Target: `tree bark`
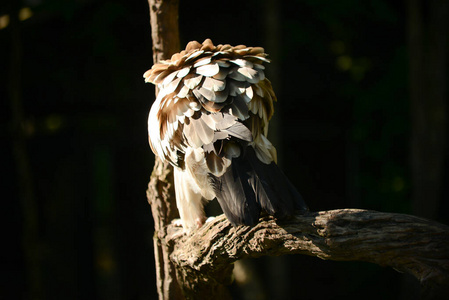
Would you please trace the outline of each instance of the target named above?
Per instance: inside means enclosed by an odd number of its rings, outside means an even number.
[[[177,299],[183,299],[181,290],[176,280],[176,268],[170,260],[169,255],[173,250],[173,246],[165,242],[166,233],[166,229],[171,220],[179,216],[176,206],[173,186],[173,173],[171,168],[156,157],[155,164],[147,192],[147,197],[148,201],[151,206],[154,221],[155,231],[153,239],[156,273],[156,283],[158,295],[160,300]]]
[[[205,273],[221,273],[220,265],[226,265],[240,259],[269,255],[304,254],[328,260],[347,261],[364,261],[392,267],[399,271],[412,274],[423,283],[428,282],[445,283],[449,278],[449,226],[410,215],[355,209],[340,209],[296,215],[288,220],[278,221],[270,216],[263,217],[255,227],[243,226],[233,227],[222,214],[195,232],[189,235],[179,235],[180,227],[169,226],[167,241],[175,243],[174,251],[171,258],[179,266],[192,268]]]
[[[167,243],[174,244],[173,252],[170,257],[185,280],[189,281],[191,273],[201,273],[201,279],[207,282],[214,281],[224,284],[229,283],[231,278],[229,266],[237,260],[265,256],[276,256],[290,254],[301,254],[315,256],[325,260],[348,261],[363,261],[391,267],[398,271],[411,274],[421,282],[427,295],[431,298],[435,296],[449,296],[449,227],[444,225],[414,216],[355,209],[330,210],[293,216],[290,220],[278,221],[271,217],[263,217],[260,223],[253,227],[244,226],[232,227],[223,214],[190,235],[179,235],[180,228],[170,226],[166,238]],[[200,296],[191,298],[202,299]]]
[[[172,251],[172,246],[164,242],[166,233],[166,228],[170,221],[179,216],[176,206],[173,185],[173,176],[172,169],[168,163],[164,163],[156,156],[155,164],[147,192],[148,201],[151,206],[154,221],[155,231],[153,238],[158,295],[160,300],[177,299],[183,299],[182,293],[179,285],[176,280],[176,270],[172,262],[170,261],[169,256]],[[149,6],[153,52],[153,60],[155,64],[161,60],[170,58],[171,55],[179,51],[179,43],[178,14],[179,0],[148,0]]]
[[[154,64],[162,60],[170,58],[172,54],[176,53],[180,50],[179,31],[178,20],[179,0],[148,0],[150,13],[150,18],[152,38],[153,48],[153,56]]]

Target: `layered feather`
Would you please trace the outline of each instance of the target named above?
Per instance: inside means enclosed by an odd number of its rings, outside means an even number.
[[[263,64],[269,62],[263,48],[255,47],[220,45],[215,46],[208,38],[201,44],[195,41],[189,43],[184,51],[174,54],[170,59],[156,64],[144,74],[145,80],[158,86],[159,93],[150,111],[148,122],[149,140],[153,152],[182,171],[174,174],[180,176],[191,176],[196,193],[190,194],[186,191],[176,195],[193,199],[198,194],[209,200],[216,196],[226,214],[234,224],[252,224],[257,221],[260,211],[264,210],[272,214],[285,215],[290,208],[299,207],[306,208],[302,200],[283,199],[285,193],[279,195],[279,189],[270,187],[274,183],[286,189],[286,185],[274,179],[269,179],[270,172],[278,176],[275,149],[266,137],[268,130],[268,123],[274,112],[273,103],[276,99],[270,83],[265,77]],[[282,201],[286,201],[292,205],[284,205]],[[183,205],[182,201],[178,201],[178,206]],[[184,189],[190,185],[182,184]],[[295,201],[302,205],[293,205]],[[189,228],[193,224],[184,224]]]

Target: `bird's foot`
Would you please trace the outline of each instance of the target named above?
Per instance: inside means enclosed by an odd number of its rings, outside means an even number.
[[[182,220],[180,219],[173,219],[171,222],[172,225],[178,227],[183,227]]]

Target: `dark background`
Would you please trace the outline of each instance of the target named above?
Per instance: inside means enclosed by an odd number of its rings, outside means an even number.
[[[146,129],[147,115],[154,98],[154,86],[145,83],[141,75],[152,66],[152,48],[147,1],[103,0],[29,0],[4,2],[0,9],[0,16],[9,15],[9,23],[0,30],[0,62],[1,138],[6,143],[1,147],[3,248],[0,299],[157,299],[152,242],[153,222],[145,192],[150,176],[154,157],[148,145]],[[214,43],[245,44],[249,46],[264,46],[273,61],[266,69],[279,100],[270,136],[277,146],[280,164],[314,211],[341,208],[358,208],[423,215],[412,202],[413,190],[410,141],[413,134],[410,76],[409,12],[411,1],[299,0],[281,1],[180,1],[180,22],[181,46],[192,40],[212,39]],[[233,284],[235,299],[410,299],[419,296],[418,282],[391,269],[365,263],[323,261],[313,257],[289,256],[278,258],[263,258],[245,263],[251,276],[246,284]],[[448,154],[443,150],[442,171],[435,179],[442,187],[431,205],[435,213],[425,216],[447,224],[448,189],[443,183],[448,181]],[[427,24],[432,22],[432,11],[439,1],[430,1],[421,6],[425,38]],[[447,83],[447,60],[438,60],[434,67],[443,70],[443,79]],[[446,119],[447,93],[437,109]],[[439,130],[443,137],[443,148],[446,140],[447,121]]]

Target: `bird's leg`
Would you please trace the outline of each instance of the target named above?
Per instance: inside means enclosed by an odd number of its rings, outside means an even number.
[[[202,226],[206,220],[205,213],[203,207],[203,199],[201,193],[197,192],[194,188],[194,184],[190,178],[188,173],[175,167],[174,173],[176,200],[177,207],[180,215],[182,225],[185,231],[190,231]]]

